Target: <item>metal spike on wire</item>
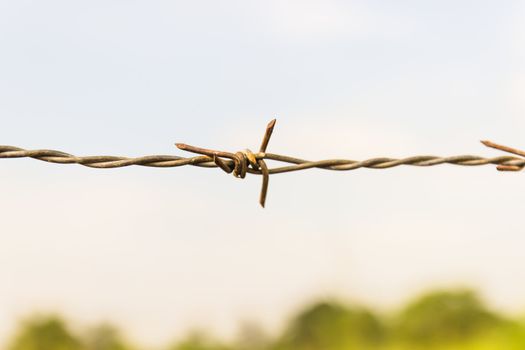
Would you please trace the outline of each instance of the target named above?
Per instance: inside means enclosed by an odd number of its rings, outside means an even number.
[[[520,150],[497,144],[490,141],[481,141],[485,146],[519,156],[502,156],[490,158],[470,155],[464,155],[444,157],[422,155],[399,159],[383,157],[359,161],[344,159],[332,159],[317,161],[312,161],[266,152],[276,122],[275,118],[267,126],[259,151],[255,154],[248,149],[234,153],[201,148],[181,143],[175,144],[179,149],[200,155],[186,158],[172,155],[155,155],[132,158],[113,156],[94,156],[78,157],[64,152],[52,150],[28,150],[11,146],[0,146],[0,158],[31,158],[52,163],[65,164],[79,164],[87,167],[103,169],[124,167],[134,165],[150,167],[161,167],[165,168],[189,165],[210,168],[218,168],[239,178],[244,178],[248,174],[262,175],[262,185],[260,195],[260,205],[264,208],[266,200],[270,175],[314,168],[341,171],[355,170],[361,168],[384,169],[404,165],[424,167],[445,164],[466,166],[497,165],[498,171],[521,171],[525,166],[525,151]],[[288,164],[270,169],[267,165],[266,160],[271,160]]]

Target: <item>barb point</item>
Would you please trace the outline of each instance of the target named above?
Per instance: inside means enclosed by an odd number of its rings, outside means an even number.
[[[525,157],[525,151],[520,150],[506,146],[494,143],[490,141],[484,140],[481,143],[488,147],[500,150],[506,152],[521,156],[521,157]]]

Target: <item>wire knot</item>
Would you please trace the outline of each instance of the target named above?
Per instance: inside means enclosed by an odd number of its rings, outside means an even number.
[[[257,154],[255,154],[248,149],[243,150],[229,155],[229,157],[225,154],[221,152],[215,152],[213,155],[213,160],[216,165],[228,174],[232,173],[237,178],[245,179],[247,173],[250,172],[257,174],[260,174],[260,168],[258,163],[258,159],[264,159]],[[229,161],[226,161],[220,157],[224,157],[229,158]]]
[[[260,197],[260,204],[264,208],[269,182],[269,170],[264,160],[266,150],[276,122],[274,118],[267,126],[265,134],[260,148],[259,153],[255,154],[248,149],[234,153],[206,149],[179,143],[175,144],[179,149],[207,156],[220,168],[228,174],[232,173],[237,178],[245,179],[247,173],[259,174],[263,176]]]

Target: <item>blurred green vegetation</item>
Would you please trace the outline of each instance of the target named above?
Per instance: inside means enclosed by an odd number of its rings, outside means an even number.
[[[245,324],[241,326],[238,338],[230,343],[222,342],[202,332],[195,332],[161,350],[373,350],[416,350],[429,349],[452,350],[525,350],[525,320],[512,319],[488,309],[472,290],[432,291],[418,298],[396,312],[389,314],[378,314],[359,306],[351,305],[335,300],[324,300],[307,306],[292,317],[280,334],[271,337],[254,324]],[[6,350],[135,350],[141,347],[130,345],[113,326],[104,324],[82,332],[74,331],[57,315],[31,317],[21,323],[18,330],[7,345]]]
[[[133,350],[133,348],[127,345],[121,338],[117,330],[109,325],[103,324],[89,330],[81,335],[73,334],[62,319],[55,315],[47,315],[49,316],[38,315],[30,318],[22,322],[17,333],[10,342],[7,347],[8,350]]]

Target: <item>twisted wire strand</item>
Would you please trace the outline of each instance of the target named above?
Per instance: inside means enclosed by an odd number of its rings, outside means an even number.
[[[0,146],[0,158],[31,158],[47,162],[59,164],[77,164],[92,168],[103,169],[125,167],[133,165],[152,167],[177,167],[187,165],[193,165],[203,167],[217,167],[213,160],[206,156],[199,156],[187,158],[170,155],[155,155],[132,158],[116,156],[89,156],[79,157],[64,152],[53,150],[26,150],[21,148],[10,146]]]
[[[344,171],[355,170],[360,168],[381,169],[385,169],[405,165],[424,167],[434,166],[444,164],[467,166],[496,165],[501,165],[525,167],[525,159],[511,156],[503,156],[487,158],[471,155],[464,155],[445,157],[426,155],[415,156],[399,159],[383,157],[369,159],[361,161],[342,159],[335,159],[316,161],[311,161],[280,155],[266,153],[266,159],[280,161],[294,164],[294,165],[279,167],[270,169],[270,174],[275,174],[301,170],[312,168],[318,168],[337,171]]]

